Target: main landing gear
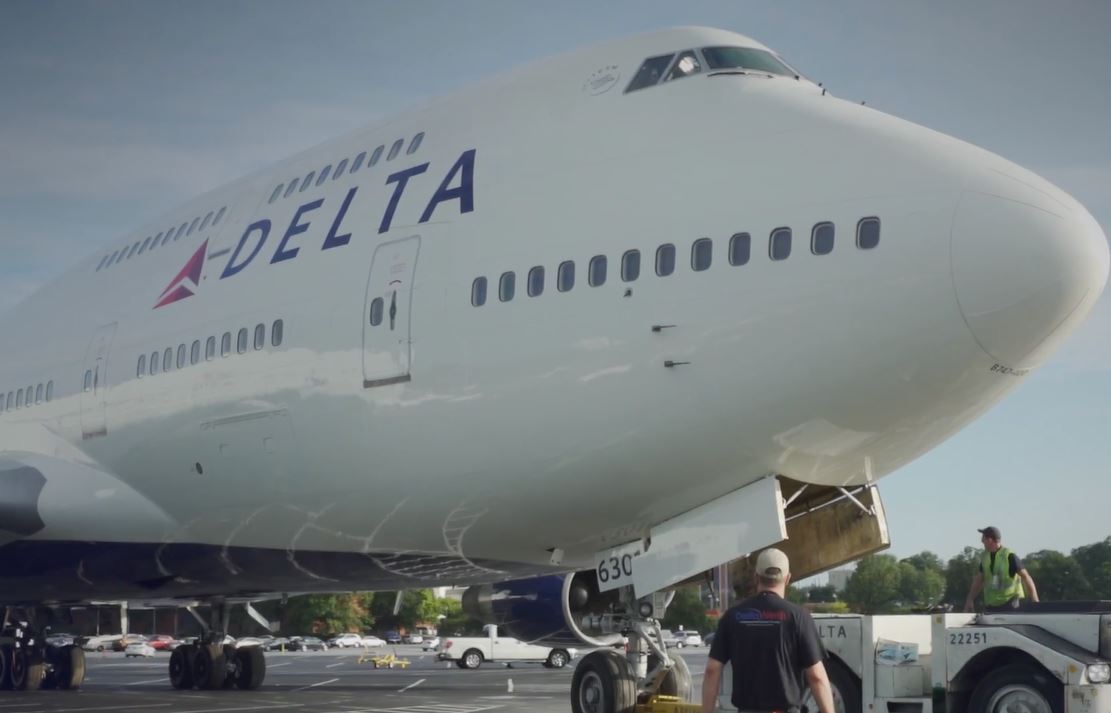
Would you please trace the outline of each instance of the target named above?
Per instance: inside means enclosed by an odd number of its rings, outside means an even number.
[[[76,645],[55,646],[47,643],[40,630],[34,624],[34,617],[29,621],[12,621],[10,608],[0,620],[0,689],[28,691],[50,688],[70,690],[80,688],[85,678],[85,660],[84,651]]]
[[[261,648],[254,646],[238,648],[233,644],[223,643],[230,613],[225,601],[212,602],[210,622],[205,622],[191,606],[187,609],[201,623],[204,633],[196,642],[181,645],[172,652],[169,663],[169,681],[175,689],[196,689],[209,690],[237,688],[243,690],[254,690],[260,687],[265,678],[266,668],[264,653]]]
[[[690,670],[682,658],[669,656],[662,644],[659,624],[654,615],[663,615],[668,600],[658,596],[635,600],[630,587],[622,590],[622,603],[615,612],[594,619],[590,626],[609,633],[620,632],[628,639],[625,652],[613,649],[599,649],[583,657],[577,665],[572,681],[571,700],[573,713],[634,713],[638,705],[648,704],[658,696],[670,696],[682,703],[693,702]]]

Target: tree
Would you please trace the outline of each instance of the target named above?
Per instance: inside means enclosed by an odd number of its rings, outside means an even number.
[[[824,585],[822,586],[814,586],[808,589],[808,601],[812,603],[832,603],[838,601],[836,588],[832,585]]]
[[[716,627],[716,622],[711,621],[706,615],[706,607],[698,593],[697,587],[686,587],[676,590],[675,596],[668,608],[661,624],[663,628],[677,629],[682,628],[701,632],[705,632]]]
[[[1032,577],[1037,588],[1040,601],[1062,601],[1090,599],[1094,592],[1081,567],[1073,557],[1051,550],[1043,550],[1028,555],[1023,562]]]
[[[1100,599],[1111,599],[1111,536],[1101,542],[1079,547],[1072,551],[1072,558],[1079,564],[1084,575],[1091,586],[1093,597]],[[1040,587],[1040,582],[1035,580],[1036,585]]]
[[[884,613],[894,610],[894,605],[899,595],[899,580],[900,576],[899,565],[892,555],[869,555],[858,562],[855,571],[848,581],[845,592],[845,598],[857,612],[868,614]]]
[[[419,624],[432,624],[437,621],[440,610],[432,591],[428,589],[421,589],[402,592],[400,608],[395,616],[393,611],[397,598],[397,592],[375,592],[370,607],[378,627],[389,627],[409,630]]]
[[[323,595],[306,595],[289,598],[282,619],[282,628],[285,633],[318,633],[331,634],[349,632],[361,632],[370,625],[373,620],[369,615],[361,596],[357,594],[327,594]]]
[[[944,601],[959,610],[963,607],[975,573],[979,571],[982,551],[972,547],[965,547],[963,551],[949,560],[945,570],[945,584]]]
[[[922,571],[934,571],[940,574],[944,574],[945,568],[940,558],[934,553],[927,551],[922,552],[902,560],[902,562],[909,564],[917,570]]]
[[[907,560],[903,560],[899,565],[899,599],[905,608],[922,609],[933,607],[939,603],[945,590],[945,579],[940,569],[934,569],[930,567],[923,569],[918,569]]]

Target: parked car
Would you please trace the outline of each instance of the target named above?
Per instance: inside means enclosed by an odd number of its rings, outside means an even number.
[[[328,648],[327,644],[317,637],[308,636],[304,637],[291,637],[288,648],[293,651],[323,651]]]
[[[47,643],[57,647],[67,646],[74,643],[74,635],[66,633],[56,633],[52,632],[45,637]]]
[[[399,644],[402,642],[402,638],[400,634],[396,631],[387,631],[383,637],[388,644]]]
[[[150,646],[156,650],[166,650],[171,651],[177,648],[182,642],[169,635],[154,635],[149,638],[147,642]]]
[[[143,643],[143,644],[147,643],[147,637],[139,634],[125,634],[112,643],[112,650],[117,651],[125,651],[127,647],[133,644]]]
[[[359,634],[351,633],[345,633],[333,637],[327,641],[327,646],[335,648],[340,648],[357,647],[362,646],[362,638]]]
[[[262,639],[255,637],[240,637],[235,644],[236,648],[242,648],[250,646],[263,646],[264,642]]]
[[[678,641],[678,640],[675,634],[669,629],[660,629],[660,637],[661,635],[660,643],[666,648],[675,647]]]
[[[422,646],[422,651],[436,651],[440,647],[441,641],[440,637],[435,636],[424,639]]]
[[[82,647],[88,651],[101,651],[112,650],[114,643],[122,638],[121,635],[101,635],[87,638]]]
[[[674,646],[678,648],[691,647],[698,647],[703,645],[703,641],[701,635],[695,631],[684,631],[675,632],[675,642]]]
[[[373,635],[366,635],[362,637],[362,646],[365,648],[373,648],[385,646],[386,642],[382,639]]]
[[[156,650],[147,642],[134,642],[127,645],[124,651],[126,657],[152,657],[156,654]]]
[[[402,643],[407,644],[421,644],[424,640],[422,634],[413,633],[403,635],[402,639]]]
[[[286,637],[276,637],[271,639],[264,644],[264,649],[268,651],[280,651],[290,647],[290,638]]]

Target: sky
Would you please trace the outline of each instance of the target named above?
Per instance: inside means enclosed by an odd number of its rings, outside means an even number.
[[[306,148],[520,63],[618,37],[675,25],[707,25],[743,33],[767,45],[832,93],[969,141],[1034,171],[1076,196],[1111,233],[1111,42],[1111,3],[1104,0],[860,0],[816,1],[488,0],[429,2],[172,0],[0,0],[0,311],[5,311],[80,259],[189,198]],[[977,527],[1000,526],[1006,544],[1021,554],[1047,549],[1066,551],[1111,536],[1111,294],[1105,294],[1088,321],[1056,356],[995,408],[952,439],[880,482],[896,556],[930,550],[946,559],[979,542]]]

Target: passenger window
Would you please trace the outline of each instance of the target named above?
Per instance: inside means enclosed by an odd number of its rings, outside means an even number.
[[[141,255],[148,247],[152,239],[149,235],[143,242],[139,249],[137,254]]]
[[[45,397],[47,402],[51,402],[53,395],[53,381],[51,380],[47,382],[46,388],[46,392]]]
[[[822,222],[814,226],[812,230],[811,250],[814,255],[825,255],[830,253],[834,246],[834,239],[835,229],[833,223],[829,222]]]
[[[367,152],[363,151],[358,154],[355,158],[352,164],[351,168],[350,173],[353,173],[359,170],[365,160],[367,156]]]
[[[328,177],[332,169],[332,165],[328,164],[325,168],[321,170],[320,175],[316,183],[317,186],[321,185]]]
[[[856,241],[859,249],[873,249],[878,245],[880,238],[880,220],[876,217],[870,217],[862,219],[858,224]]]
[[[543,293],[544,287],[544,268],[540,266],[536,266],[531,269],[528,274],[527,292],[530,297],[536,297]]]
[[[376,165],[381,157],[384,150],[384,145],[379,145],[374,151],[368,163],[368,167]]]
[[[736,233],[731,237],[729,247],[729,263],[733,266],[738,266],[747,264],[750,258],[751,246],[751,236],[747,233]]]
[[[347,165],[349,161],[346,157],[338,163],[332,176],[332,180],[335,180],[341,177],[346,169]]]
[[[316,175],[314,171],[310,171],[302,182],[299,192],[304,192],[312,186],[312,182]],[[325,177],[323,172],[321,173],[323,179]]]
[[[273,322],[271,333],[271,342],[272,346],[277,347],[282,344],[284,336],[284,324],[283,320],[279,319]]]
[[[226,332],[222,335],[221,342],[221,357],[227,357],[231,352],[231,332]]]
[[[125,248],[118,253],[118,256],[115,261],[115,264],[119,264],[121,262],[126,258],[127,254],[127,249]]]
[[[222,206],[217,213],[212,224],[214,228],[218,224],[224,215],[226,211],[226,206]]]
[[[16,396],[16,408],[21,408],[23,404],[23,389],[18,389]],[[91,379],[91,371],[87,376],[86,382]],[[86,391],[90,390],[87,386]]]
[[[792,238],[791,229],[786,227],[776,228],[771,234],[769,241],[769,252],[770,258],[774,261],[778,261],[786,259],[790,255]]]
[[[624,282],[631,282],[638,279],[640,270],[640,254],[639,250],[629,250],[622,256],[621,277]]]
[[[94,272],[98,272],[103,267],[107,260],[107,256],[102,256],[101,260],[99,262],[97,267]]]
[[[511,271],[502,274],[499,283],[499,300],[503,302],[509,301],[514,297],[515,289],[515,273]]]
[[[254,333],[254,350],[261,350],[265,345],[265,324],[257,324]]]
[[[627,93],[646,87],[653,86],[658,83],[663,73],[670,64],[674,54],[668,54],[647,59],[643,63],[625,91]]]
[[[139,355],[137,366],[136,375],[137,378],[141,378],[145,375],[146,367],[146,353]]]
[[[214,359],[216,351],[216,340],[214,336],[211,336],[206,339],[205,348],[205,360],[210,361]]]
[[[173,349],[169,347],[165,349],[163,354],[162,367],[162,372],[168,372],[172,369],[173,363]]]
[[[268,202],[272,204],[280,196],[282,191],[284,187],[284,183],[279,183],[274,189],[270,198]]]
[[[181,224],[174,236],[174,241],[177,241],[183,235],[186,230],[188,226],[187,222]]]
[[[667,79],[671,80],[688,76],[695,74],[701,71],[701,67],[696,54],[692,51],[688,51],[681,54],[669,73]]]
[[[87,392],[91,391],[92,385],[92,371],[88,369],[85,373],[83,385],[83,390]],[[21,401],[21,397],[22,389],[17,394],[17,404]]]
[[[8,410],[12,410],[15,406],[14,393],[10,390],[7,395],[7,406]]]
[[[150,356],[149,367],[149,374],[154,375],[158,374],[160,370],[160,354],[158,351],[154,351]]]
[[[204,231],[208,226],[213,216],[213,211],[209,211],[206,215],[204,219],[199,227],[199,230]]]
[[[566,292],[572,289],[575,283],[575,263],[572,261],[564,261],[559,265],[557,273],[557,289],[561,292]]]
[[[691,263],[693,271],[703,271],[709,268],[712,262],[712,241],[708,238],[704,238],[695,241],[692,246],[691,257]]]
[[[398,154],[404,143],[403,139],[398,139],[393,143],[387,156],[387,161],[393,160]]]
[[[164,246],[171,241],[174,230],[172,227],[166,231],[165,235],[160,245],[160,246]]]
[[[423,140],[424,136],[424,132],[420,132],[413,137],[407,150],[407,155],[410,155],[416,152],[419,148]]]
[[[183,368],[186,364],[188,355],[186,345],[183,343],[178,346],[177,350],[176,367],[179,369]]]
[[[377,326],[381,324],[383,316],[383,312],[384,302],[382,297],[375,297],[371,303],[369,313],[369,322],[371,326]]]
[[[603,285],[606,281],[607,277],[608,261],[606,256],[602,255],[597,255],[592,258],[589,264],[588,277],[588,284],[593,287],[597,287]]]
[[[246,353],[248,345],[248,340],[249,334],[247,328],[241,328],[237,335],[237,353],[242,354]]]
[[[136,241],[130,249],[127,254],[127,259],[130,259],[136,252],[140,245],[140,242]]]
[[[478,277],[473,281],[472,286],[471,300],[473,306],[478,307],[482,306],[486,303],[487,289],[487,279],[484,277]]]
[[[187,231],[187,235],[192,235],[200,221],[200,216],[198,216],[193,219]]]
[[[43,399],[44,389],[44,385],[40,383],[37,386],[35,392],[35,403],[40,404]]]
[[[191,344],[190,351],[190,364],[194,365],[200,362],[201,356],[201,344],[200,340],[196,340]]]
[[[283,198],[287,198],[297,189],[299,179],[295,178],[296,179],[291,180],[286,189],[283,195]]]
[[[657,276],[669,276],[674,272],[675,264],[675,247],[671,244],[664,244],[659,247],[656,254],[656,263],[655,268]]]

